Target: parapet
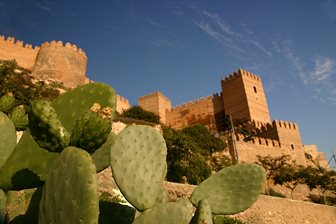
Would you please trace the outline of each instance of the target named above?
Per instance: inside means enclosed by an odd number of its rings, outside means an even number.
[[[281,121],[273,120],[272,124],[274,125],[272,126],[283,128],[291,129],[295,130],[299,128],[298,127],[297,123],[285,121],[279,120]]]
[[[171,103],[171,100],[162,93],[158,91],[154,91],[156,92],[152,92],[148,94],[144,95],[140,97],[139,96],[139,100],[144,100],[150,98],[156,97],[160,97],[164,99],[170,103]]]
[[[126,104],[130,104],[129,103],[128,99],[125,98],[117,94],[117,102],[121,102]]]
[[[276,148],[281,148],[281,143],[277,140],[272,139],[268,138],[267,138],[256,137],[251,140],[246,143],[248,143],[256,145],[266,146]],[[244,141],[244,135],[239,133],[235,135],[236,137],[236,141]]]
[[[177,110],[185,109],[196,106],[200,104],[203,104],[207,102],[212,102],[212,101],[214,98],[214,96],[208,95],[210,96],[202,97],[198,98],[191,101],[185,102],[182,103],[182,105],[178,105],[168,110],[170,112],[179,111]]]
[[[259,81],[261,81],[261,78],[259,76],[245,70],[241,68],[239,68],[239,69],[232,74],[233,73],[231,73],[225,77],[225,78],[220,81],[223,83],[225,83],[230,81],[238,77],[245,76],[253,79]]]
[[[14,46],[23,47],[21,48],[29,49],[33,49],[38,50],[39,48],[40,47],[36,46],[33,48],[33,46],[32,45],[27,43],[24,45],[23,41],[19,40],[16,40],[16,42],[14,37],[10,37],[10,36],[6,38],[5,37],[4,35],[0,35],[0,42],[6,42],[8,44],[12,44]]]
[[[87,58],[86,54],[82,49],[77,47],[76,45],[72,45],[72,44],[68,42],[65,44],[64,45],[62,41],[56,41],[54,40],[50,42],[45,42],[40,46],[43,47],[63,47],[71,49],[77,52],[82,55],[86,58]]]

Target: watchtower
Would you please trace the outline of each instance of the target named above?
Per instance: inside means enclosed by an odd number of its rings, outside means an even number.
[[[171,102],[169,98],[164,95],[160,92],[157,91],[146,95],[139,98],[138,101],[139,106],[148,111],[152,112],[160,117],[160,121],[163,123],[167,122],[166,121],[166,110],[170,110],[171,108]]]
[[[271,121],[264,91],[262,83],[260,77],[242,69],[240,69],[227,77],[221,81],[222,93],[223,97],[224,109],[225,114],[231,115],[233,120],[239,122],[256,121],[264,123],[269,123]]]

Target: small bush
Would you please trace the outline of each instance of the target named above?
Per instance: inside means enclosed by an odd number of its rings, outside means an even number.
[[[158,124],[160,123],[160,117],[157,115],[151,112],[145,110],[139,106],[133,106],[129,109],[124,111],[120,114],[120,117],[124,117],[131,118],[139,120],[142,120]]]
[[[224,216],[220,216],[218,215],[214,217],[214,224],[246,224],[246,223],[238,219],[228,217]]]
[[[271,188],[269,190],[269,196],[278,197],[282,198],[286,198],[287,197],[283,194],[274,190],[275,189]]]

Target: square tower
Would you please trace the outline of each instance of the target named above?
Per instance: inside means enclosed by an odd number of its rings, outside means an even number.
[[[139,106],[141,107],[145,110],[152,112],[160,117],[160,121],[165,124],[166,122],[166,110],[170,110],[171,108],[171,103],[170,99],[160,92],[157,91],[146,95],[144,96],[139,97],[138,102]]]
[[[231,115],[233,120],[240,122],[252,121],[256,121],[264,123],[270,123],[271,121],[262,82],[259,76],[253,74],[242,69],[240,69],[232,75],[231,74],[223,80],[221,80],[221,84],[223,97],[224,109],[225,114]]]

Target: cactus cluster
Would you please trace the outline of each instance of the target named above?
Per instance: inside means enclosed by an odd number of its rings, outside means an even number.
[[[14,124],[15,128],[17,131],[21,131],[25,130],[28,126],[28,116],[26,111],[23,105],[18,105],[18,103],[15,97],[12,93],[8,92],[5,96],[4,94],[0,99],[0,112],[4,113],[11,119]]]
[[[115,92],[111,87],[100,83],[91,83],[72,90],[62,95],[53,102],[39,101],[32,102],[32,109],[29,115],[29,128],[24,133],[18,144],[16,143],[14,126],[8,118],[0,113],[0,124],[10,127],[12,133],[0,134],[0,141],[8,140],[8,148],[1,147],[1,158],[5,158],[0,167],[0,224],[5,218],[3,206],[8,200],[10,191],[42,186],[39,196],[34,202],[38,201],[38,206],[28,206],[32,208],[39,207],[34,217],[40,224],[49,223],[103,223],[104,217],[108,216],[99,203],[96,174],[110,165],[115,181],[123,195],[138,212],[134,218],[134,213],[117,206],[113,206],[113,213],[118,214],[131,214],[131,217],[123,219],[136,224],[165,223],[179,224],[212,223],[214,215],[232,214],[245,210],[259,197],[266,172],[261,167],[251,164],[239,164],[226,168],[211,176],[197,187],[189,199],[185,199],[175,202],[166,203],[166,196],[162,188],[162,184],[165,178],[167,170],[166,158],[167,154],[166,144],[161,134],[154,128],[143,125],[130,125],[117,135],[110,133],[113,116],[116,104]],[[110,222],[117,222],[117,219]]]

